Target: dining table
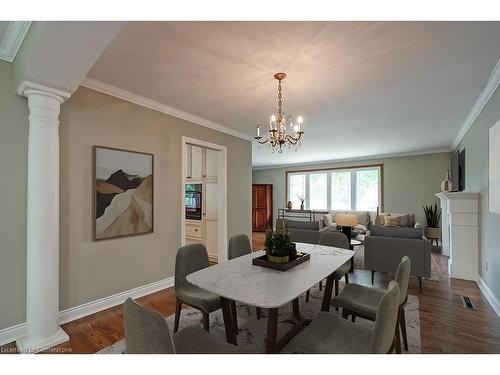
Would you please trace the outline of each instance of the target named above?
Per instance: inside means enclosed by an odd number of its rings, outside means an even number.
[[[320,311],[329,311],[334,281],[333,273],[340,267],[354,256],[354,251],[316,244],[296,243],[296,248],[299,253],[310,253],[310,259],[286,271],[272,269],[252,264],[252,259],[266,254],[263,250],[249,254],[199,270],[187,276],[187,281],[194,285],[220,295],[226,338],[227,342],[237,346],[237,328],[236,302],[263,309],[267,309],[267,324],[266,353],[277,353],[312,320],[301,317],[299,303],[299,297],[321,281],[327,278]],[[280,338],[277,337],[278,331],[278,309],[282,306],[291,302],[292,309],[296,322],[291,329]]]

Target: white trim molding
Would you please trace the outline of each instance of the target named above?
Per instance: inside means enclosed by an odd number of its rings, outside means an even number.
[[[88,88],[117,98],[166,114],[194,123],[219,132],[250,141],[254,141],[252,137],[246,134],[236,130],[175,108],[148,98],[94,79],[90,77],[86,77],[79,85]]]
[[[139,298],[174,286],[174,275],[167,278],[125,291],[106,297],[67,309],[59,312],[59,324],[64,324],[124,303],[128,297],[134,298]],[[0,346],[20,339],[26,335],[26,323],[21,323],[16,325],[0,330]]]
[[[37,92],[35,91],[43,92],[46,96],[51,96],[58,100],[61,104],[72,95],[68,92],[64,91],[27,80],[23,80],[20,84],[17,90],[18,95],[27,97],[31,92]]]
[[[500,302],[493,293],[481,276],[478,276],[478,280],[477,283],[480,289],[490,304],[493,309],[500,318]]]
[[[500,58],[496,64],[483,90],[476,100],[465,121],[455,139],[452,144],[452,148],[456,149],[465,135],[469,129],[473,124],[489,101],[491,97],[495,92],[500,83]]]
[[[9,62],[13,62],[22,43],[28,31],[32,21],[10,21],[4,38],[0,42],[0,58]]]
[[[64,310],[59,313],[59,320],[60,324],[64,324],[101,311],[124,303],[128,297],[134,298],[139,298],[152,293],[174,286],[174,276],[148,284],[125,291],[106,297]]]

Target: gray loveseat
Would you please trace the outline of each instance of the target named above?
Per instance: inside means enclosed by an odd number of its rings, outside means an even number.
[[[396,227],[372,226],[370,230],[365,237],[364,262],[364,268],[372,271],[372,285],[375,271],[394,273],[403,256],[408,256],[411,260],[411,275],[417,277],[419,281],[420,290],[422,290],[422,277],[431,277],[431,242],[422,236],[422,228]]]
[[[284,219],[277,219],[276,224],[276,228],[282,228],[286,229],[290,236],[290,239],[295,242],[300,242],[304,243],[317,244],[319,243],[319,239],[322,233],[326,231],[331,231],[332,229],[324,226],[322,220],[309,222],[310,221],[300,221]]]

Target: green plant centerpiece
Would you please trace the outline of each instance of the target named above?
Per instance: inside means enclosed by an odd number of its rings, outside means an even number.
[[[425,229],[425,236],[428,238],[436,238],[436,239],[441,237],[441,231],[439,227],[440,217],[441,219],[441,213],[439,208],[437,204],[432,205],[423,207],[426,219],[427,225]]]
[[[290,258],[294,258],[296,255],[296,249],[295,244],[291,241],[288,233],[281,231],[277,232],[268,233],[265,243],[265,251],[269,262],[278,263],[282,264],[290,261]]]

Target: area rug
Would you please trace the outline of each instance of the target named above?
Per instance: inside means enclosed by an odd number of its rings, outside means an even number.
[[[266,313],[263,309],[263,317],[257,321],[255,308],[237,302],[238,328],[237,342],[245,353],[254,354],[264,353],[267,324]],[[409,352],[402,352],[412,354],[421,353],[419,306],[418,297],[409,294],[407,306],[405,307]],[[322,292],[316,287],[311,290],[309,303],[305,303],[305,296],[300,297],[300,308],[302,316],[306,318],[312,318],[321,310]],[[280,337],[291,328],[294,323],[294,318],[292,314],[291,302],[279,309],[278,337]],[[186,326],[202,324],[202,315],[198,310],[191,308],[182,309],[180,321],[179,330]],[[222,312],[219,310],[210,314],[210,333],[225,341],[225,335]],[[119,354],[125,352],[125,340],[122,340],[98,352],[97,354]],[[355,323],[367,326],[372,326],[373,322],[358,318]],[[173,333],[174,314],[167,318],[169,329]]]
[[[364,269],[364,245],[361,245],[354,248],[355,253],[354,258],[354,269]],[[431,255],[431,278],[424,278],[424,280],[439,282],[441,277],[443,277],[435,260]]]

